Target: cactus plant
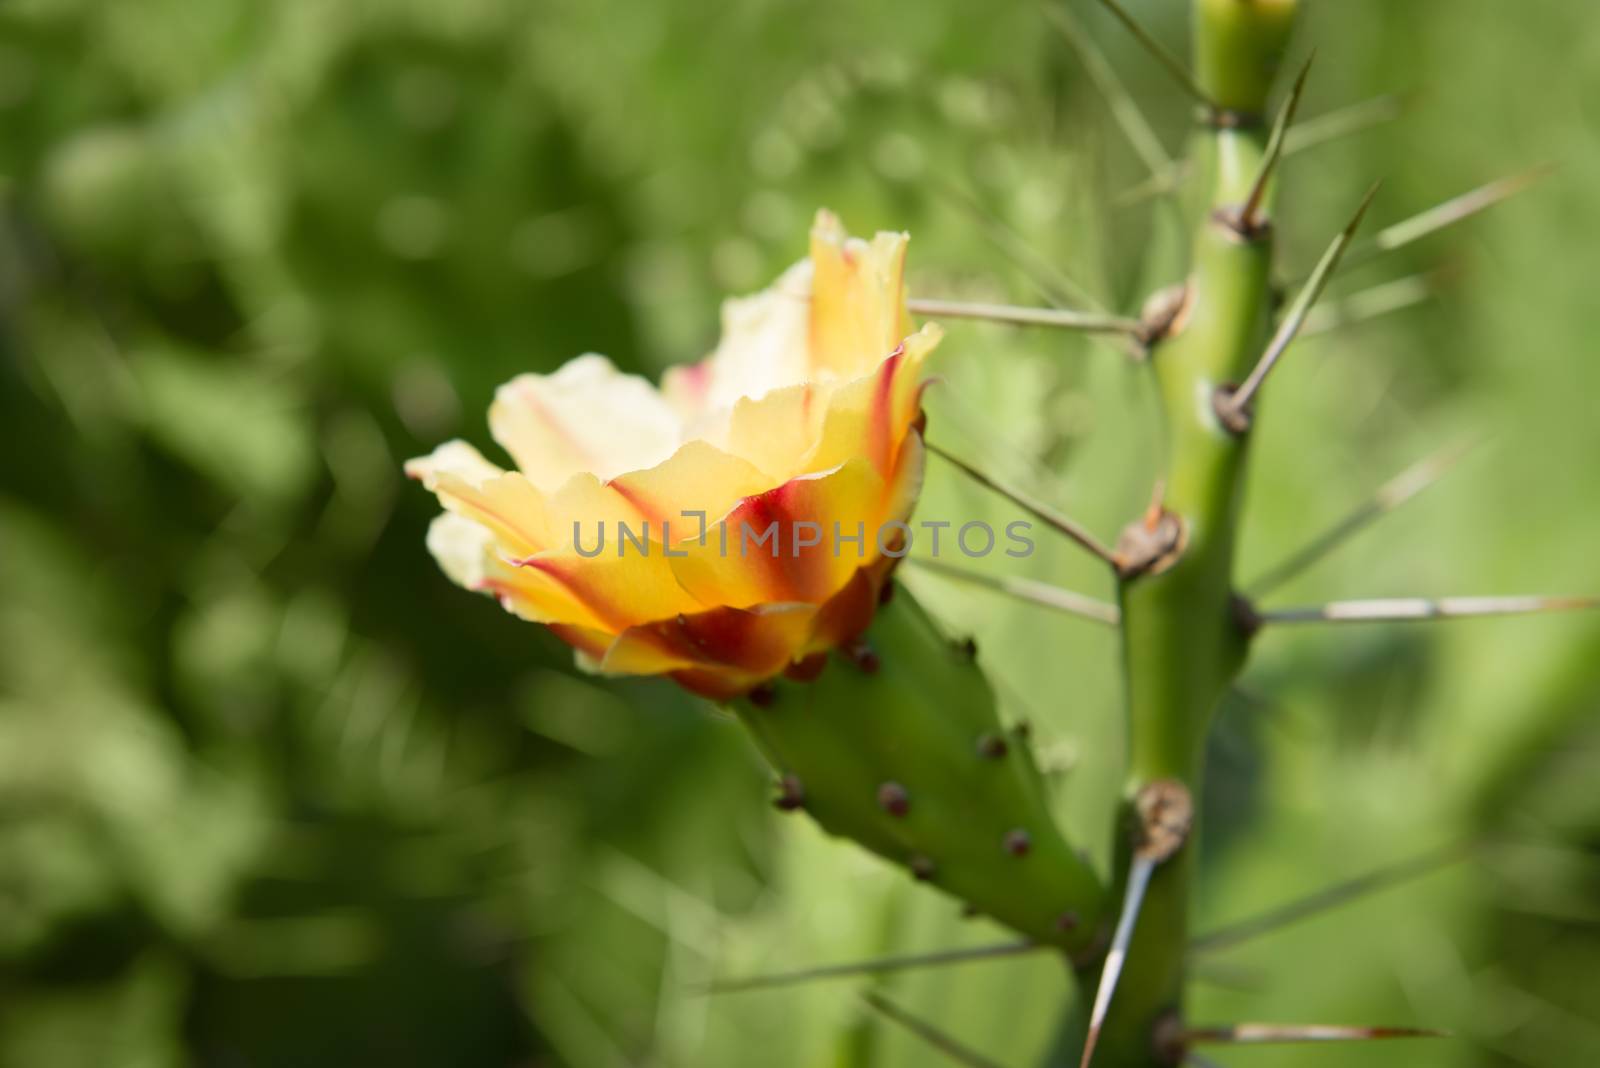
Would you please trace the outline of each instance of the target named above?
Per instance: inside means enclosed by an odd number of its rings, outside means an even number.
[[[496,433],[523,469],[508,475],[455,443],[410,467],[447,505],[430,544],[453,579],[497,595],[513,612],[550,625],[596,670],[664,675],[732,709],[775,769],[777,807],[809,817],[1026,937],[1029,946],[1059,950],[1087,995],[1063,1024],[1059,1060],[1122,1066],[1178,1064],[1205,1042],[1372,1039],[1420,1034],[1395,1028],[1191,1027],[1182,1011],[1205,740],[1262,626],[1307,620],[1439,617],[1592,607],[1593,600],[1531,598],[1349,603],[1310,610],[1266,612],[1241,592],[1235,556],[1255,414],[1271,374],[1309,323],[1378,189],[1352,199],[1351,219],[1289,302],[1274,279],[1278,174],[1310,67],[1289,87],[1283,76],[1299,0],[1193,0],[1193,70],[1157,44],[1114,0],[1102,0],[1193,96],[1199,117],[1187,175],[1191,260],[1184,280],[1154,296],[1136,319],[1077,309],[1030,309],[904,299],[902,237],[847,241],[829,215],[820,216],[811,258],[764,296],[729,309],[723,349],[668,381],[665,403],[588,362],[508,389],[497,406]],[[799,527],[850,518],[904,524],[920,481],[924,445],[915,374],[938,332],[911,333],[907,309],[935,317],[971,317],[1116,335],[1153,380],[1161,403],[1164,454],[1149,508],[1108,548],[1076,524],[930,444],[928,448],[1098,556],[1115,577],[1117,602],[1087,610],[1118,625],[1130,751],[1111,874],[1105,881],[1058,828],[1028,739],[1001,722],[991,686],[970,648],[951,640],[892,575],[900,554],[880,541],[862,567],[827,566],[822,550],[735,564],[705,556],[706,532],[636,546],[659,562],[614,569],[575,558],[563,538],[567,521],[710,514],[724,533],[739,519],[777,517],[775,551]],[[595,427],[560,428],[626,396],[640,436],[594,464]],[[1481,209],[1511,190],[1494,186],[1417,223],[1423,229]],[[1001,587],[1067,610],[1085,610],[1069,592]],[[1381,248],[1420,230],[1386,230]],[[1415,492],[1412,476],[1387,499]]]

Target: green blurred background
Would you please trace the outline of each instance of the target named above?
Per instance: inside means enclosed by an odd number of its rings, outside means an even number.
[[[758,288],[801,254],[813,208],[830,205],[856,230],[911,229],[915,293],[1040,302],[1066,270],[1122,311],[1181,274],[1182,235],[1167,204],[1122,196],[1147,177],[1076,58],[1035,5],[574,0],[11,0],[0,8],[0,509],[0,1067],[922,1065],[936,1055],[860,1008],[858,981],[706,998],[707,980],[1001,938],[901,875],[768,809],[766,775],[737,731],[663,683],[584,678],[555,640],[448,585],[422,548],[433,501],[399,476],[401,461],[457,434],[487,445],[484,411],[496,383],[594,349],[648,375],[711,348],[721,295]],[[1443,265],[1450,282],[1438,301],[1300,347],[1267,396],[1243,555],[1251,573],[1288,551],[1409,462],[1465,436],[1488,439],[1448,481],[1283,591],[1288,604],[1344,596],[1600,591],[1600,363],[1594,342],[1600,203],[1600,10],[1580,0],[1312,0],[1299,51],[1320,50],[1306,116],[1389,92],[1409,100],[1403,120],[1294,157],[1285,188],[1284,273],[1301,274],[1371,178],[1386,177],[1377,222],[1391,222],[1506,172],[1554,161],[1557,172],[1510,206],[1345,277],[1344,292]],[[1585,1065],[1600,1052],[1600,623],[1571,617],[1270,633],[1214,740],[1199,925],[1210,928],[1361,872],[1467,838],[1486,843],[1465,862],[1203,962],[1193,993],[1196,1020],[1427,1024],[1457,1032],[1439,1043],[1230,1054],[1236,1065]],[[938,357],[932,436],[1111,532],[1148,497],[1155,429],[1144,379],[1110,350],[1073,338],[957,323]],[[1107,633],[909,573],[918,594],[975,636],[1014,716],[1029,718],[1056,773],[1062,818],[1102,862],[1122,758],[1113,643]],[[881,988],[1006,1066],[1037,1063],[1069,987],[1051,962],[1022,958],[894,977]],[[1189,106],[1094,4],[1072,5],[1174,152],[1183,146]],[[937,467],[921,511],[926,518],[1016,518]],[[1043,545],[1029,572],[1101,596],[1105,580],[1066,547]],[[1185,4],[1134,4],[1160,37],[1182,48]]]

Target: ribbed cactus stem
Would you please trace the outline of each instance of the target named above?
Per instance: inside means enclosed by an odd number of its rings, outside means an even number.
[[[1195,254],[1185,302],[1168,336],[1154,343],[1150,360],[1163,403],[1168,449],[1161,506],[1125,540],[1135,564],[1119,583],[1130,737],[1128,799],[1119,833],[1118,871],[1128,872],[1139,829],[1131,801],[1153,783],[1171,779],[1186,786],[1199,805],[1205,737],[1216,707],[1244,662],[1248,639],[1235,614],[1233,564],[1248,437],[1221,424],[1213,404],[1216,393],[1246,376],[1267,342],[1272,304],[1269,271],[1272,254],[1271,193],[1263,202],[1260,227],[1239,226],[1239,212],[1261,168],[1270,132],[1264,118],[1293,23],[1293,0],[1194,0],[1196,79],[1217,108],[1197,136],[1196,155],[1207,199],[1196,221]],[[1160,1048],[1161,1023],[1181,1014],[1194,846],[1192,839],[1154,870],[1094,1062],[1100,1066],[1170,1064],[1176,1051]]]

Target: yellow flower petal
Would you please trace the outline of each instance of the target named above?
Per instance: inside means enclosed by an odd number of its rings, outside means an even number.
[[[942,337],[941,329],[931,324],[909,338],[871,373],[832,391],[814,447],[804,460],[804,465],[812,470],[825,469],[854,456],[866,456],[886,478],[890,473],[891,464],[920,407],[920,389],[923,362]]]
[[[506,473],[486,460],[470,445],[452,441],[436,449],[434,454],[407,462],[405,472],[435,493],[446,508],[491,530],[503,555],[527,556],[553,545],[557,536],[551,522],[550,510],[544,495],[519,472]]]
[[[517,561],[515,568],[527,582],[537,580],[562,593],[567,603],[542,622],[593,624],[615,633],[645,622],[703,610],[705,605],[680,586],[660,541],[646,542],[639,549],[629,542],[620,553],[614,543],[592,558],[567,548],[545,552]]]
[[[830,384],[805,382],[769,393],[758,399],[747,398],[738,402],[712,437],[723,449],[774,475],[777,481],[784,481],[807,471],[808,458],[814,449],[833,390]],[[823,465],[808,470],[823,470]]]
[[[588,472],[603,481],[628,471],[651,467],[668,457],[682,442],[682,422],[654,387],[642,377],[622,374],[603,356],[591,354],[576,358],[551,375],[522,374],[499,389],[490,412],[491,433],[534,485],[549,492],[580,472]]]
[[[641,541],[665,541],[669,533],[673,544],[698,535],[728,511],[740,499],[773,485],[773,477],[705,442],[689,442],[660,465],[603,482],[586,473],[575,476],[552,498],[550,509],[558,536],[549,544],[579,548],[588,554],[601,547],[612,556],[624,532]]]
[[[823,474],[800,476],[768,491],[742,500],[723,520],[709,531],[703,544],[682,545],[684,556],[671,561],[679,583],[704,604],[744,607],[765,603],[822,602],[838,590],[856,569],[876,555],[875,541],[885,484],[869,462],[857,458]],[[836,540],[836,533],[853,540],[859,533],[860,542]]]
[[[817,386],[870,373],[912,330],[905,308],[903,272],[907,235],[880,233],[870,242],[848,237],[834,215],[820,210],[811,233],[811,256],[787,270],[771,288],[755,295],[724,302],[722,339],[712,355],[699,363],[669,370],[663,380],[663,394],[693,435],[715,435],[715,425],[743,400],[760,400],[773,392],[805,382]]]
[[[762,491],[774,485],[774,477],[746,460],[730,454],[703,440],[687,443],[664,462],[649,469],[632,472],[613,479],[609,488],[627,499],[641,515],[652,521],[652,530],[663,531],[662,523],[670,524],[673,542],[680,541],[719,519],[742,498]],[[702,520],[688,517],[687,513],[702,513]]]
[[[722,338],[711,356],[698,363],[669,370],[663,378],[663,393],[685,424],[698,431],[700,420],[733,407],[742,398],[759,398],[774,390],[813,378],[809,346],[813,268],[810,260],[803,260],[789,268],[771,288],[755,295],[727,300],[722,307]]]
[[[542,573],[516,568],[504,559],[495,536],[488,528],[454,512],[446,512],[435,518],[428,529],[427,546],[447,576],[457,584],[472,591],[493,594],[505,609],[528,621],[542,623],[576,623],[588,626],[604,626],[603,622],[574,596],[571,590]]]
[[[893,522],[905,522],[910,518],[922,488],[925,471],[926,451],[922,433],[914,428],[902,442],[894,467],[894,473],[883,501],[883,509],[880,516],[880,526],[884,527]],[[890,534],[885,534],[885,548],[889,547]]]
[[[751,611],[724,607],[632,627],[618,636],[599,662],[598,670],[611,674],[660,674],[699,667],[736,672],[758,680],[782,672],[809,633],[816,606],[795,604],[778,606],[765,605]]]
[[[814,375],[853,378],[870,372],[911,332],[903,285],[904,260],[908,239],[906,234],[879,233],[870,243],[847,236],[837,218],[826,211],[818,213],[811,236],[811,258],[814,268],[810,333],[810,355]]]
[[[485,566],[493,551],[494,537],[490,531],[478,523],[452,512],[438,514],[431,522],[426,537],[426,546],[446,575],[454,583],[468,590],[479,591],[483,589],[486,572]]]

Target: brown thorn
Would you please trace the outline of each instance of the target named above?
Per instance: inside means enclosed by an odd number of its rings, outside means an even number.
[[[1170,194],[1177,191],[1188,179],[1193,166],[1187,161],[1177,161],[1167,173],[1150,177],[1126,189],[1112,197],[1111,204],[1113,208],[1124,208],[1141,203],[1146,200]]]
[[[1135,797],[1134,807],[1139,819],[1139,838],[1135,846],[1136,854],[1148,858],[1157,864],[1166,862],[1185,844],[1192,826],[1194,811],[1192,796],[1185,785],[1173,779],[1162,779],[1146,784]]]
[[[1187,962],[1187,977],[1190,982],[1212,986],[1222,990],[1238,993],[1261,993],[1268,984],[1260,971],[1210,959],[1200,959]]]
[[[1436,483],[1457,466],[1483,439],[1475,438],[1455,443],[1408,467],[1379,487],[1370,498],[1285,559],[1267,570],[1247,587],[1253,597],[1264,596],[1305,571],[1371,524],[1416,497]]]
[[[1557,168],[1552,164],[1545,164],[1495,180],[1400,222],[1386,227],[1366,243],[1352,251],[1347,266],[1354,267],[1363,265],[1383,254],[1399,249],[1488,210],[1525,190],[1552,173]]]
[[[987,239],[1010,258],[1030,279],[1042,297],[1054,304],[1085,306],[1094,311],[1104,311],[1104,305],[1084,285],[1066,273],[1054,262],[1035,251],[1024,237],[967,191],[950,182],[936,182],[932,188],[947,199],[955,202],[978,221]]]
[[[1119,577],[1125,581],[1147,574],[1156,575],[1169,569],[1181,559],[1188,543],[1188,527],[1181,517],[1163,509],[1157,504],[1146,516],[1124,528],[1117,542],[1114,554]]]
[[[862,999],[871,1009],[915,1035],[954,1062],[972,1068],[997,1068],[996,1064],[969,1048],[940,1029],[901,1008],[881,994],[875,991],[868,991],[861,995]]]
[[[1029,307],[987,303],[914,298],[907,301],[908,308],[913,314],[949,319],[966,319],[1020,326],[1035,326],[1078,331],[1086,333],[1115,333],[1138,335],[1142,324],[1137,320],[1111,315],[1067,309]]]
[[[1231,220],[1234,229],[1247,240],[1252,240],[1265,232],[1265,225],[1260,216],[1268,186],[1282,158],[1286,135],[1299,108],[1315,57],[1314,50],[1308,57],[1275,123],[1258,170],[1245,201]]]
[[[1416,307],[1434,298],[1446,283],[1449,272],[1442,268],[1393,280],[1351,294],[1329,305],[1321,306],[1308,316],[1300,334],[1302,339],[1321,335]]]
[[[1058,587],[1033,580],[1006,576],[992,576],[973,570],[953,566],[931,559],[907,557],[907,562],[915,567],[952,580],[983,587],[1029,603],[1111,626],[1117,626],[1120,621],[1120,611],[1117,606]]]
[[[947,391],[942,398],[952,422],[963,438],[975,443],[982,450],[987,462],[998,457],[1019,461],[1026,469],[1017,475],[1020,482],[1047,496],[1067,493],[1057,474],[1044,464],[1032,451],[1000,429],[996,428],[975,405],[953,392]],[[897,529],[894,536],[898,536],[902,533]]]
[[[1030,954],[1048,948],[1040,943],[1023,940],[914,955],[886,957],[832,965],[826,965],[797,971],[742,978],[713,983],[701,989],[700,993],[717,994],[790,986],[809,982],[884,974],[927,967],[937,967]]]
[[[1203,126],[1217,130],[1241,130],[1258,128],[1264,123],[1264,117],[1261,113],[1225,108],[1208,108],[1203,105],[1197,116],[1197,121]]]
[[[1152,489],[1151,498],[1143,517],[1143,521],[1146,532],[1153,534],[1157,532],[1166,513],[1163,503],[1166,490],[1166,478],[1158,478]]]
[[[924,855],[917,855],[910,860],[909,867],[914,879],[919,882],[931,882],[937,873],[937,868],[935,863],[931,858]]]
[[[1117,0],[1101,0],[1101,2],[1138,41],[1153,58],[1164,67],[1185,90],[1216,120],[1229,113],[1218,108],[1185,65],[1163,46],[1130,15]]]
[[[1069,538],[1096,557],[1115,566],[1116,560],[1113,553],[1083,527],[1050,507],[996,481],[942,448],[930,442],[925,447],[984,487],[1002,496]]]
[[[1182,331],[1187,322],[1191,304],[1192,287],[1182,282],[1160,288],[1147,299],[1141,309],[1137,339],[1146,350]]]
[[[1256,916],[1232,923],[1197,937],[1189,943],[1191,956],[1228,949],[1340,906],[1359,897],[1405,883],[1467,857],[1476,845],[1472,842],[1460,842],[1387,867],[1377,869],[1295,900]]]
[[[1408,94],[1389,94],[1351,104],[1301,121],[1289,130],[1285,138],[1284,151],[1285,156],[1298,154],[1333,140],[1400,118],[1412,102]]]
[[[985,760],[999,760],[1004,758],[1009,750],[1008,744],[1003,736],[995,733],[987,733],[979,737],[977,745],[978,754]]]
[[[795,811],[803,808],[805,803],[805,792],[803,784],[799,778],[792,774],[784,774],[779,781],[779,794],[774,803],[775,807],[783,811]]]
[[[880,785],[877,792],[877,803],[886,813],[895,818],[903,818],[908,814],[910,805],[910,795],[904,786],[897,782],[887,781]]]
[[[1265,379],[1297,336],[1307,317],[1321,295],[1359,227],[1379,188],[1376,182],[1369,190],[1351,219],[1330,245],[1287,316],[1283,320],[1268,347],[1245,381],[1236,388],[1219,387],[1213,401],[1216,414],[1224,426],[1235,434],[1244,434],[1251,425],[1251,406]]]
[[[840,653],[854,666],[864,674],[873,675],[881,669],[881,661],[878,655],[865,640],[859,638],[840,647]]]
[[[1143,899],[1156,863],[1150,856],[1136,852],[1131,863],[1122,906],[1110,946],[1106,954],[1092,1007],[1079,1068],[1089,1068],[1113,996],[1121,974]]]
[[[1434,1029],[1380,1026],[1292,1025],[1243,1023],[1219,1027],[1192,1028],[1184,1031],[1181,1036],[1184,1044],[1264,1044],[1340,1042],[1449,1037],[1449,1032]]]
[[[1184,1027],[1180,1013],[1170,1008],[1159,1016],[1152,1028],[1151,1046],[1157,1062],[1163,1065],[1178,1065],[1184,1062],[1188,1051],[1183,1037]]]
[[[1390,94],[1349,105],[1296,123],[1286,134],[1283,152],[1284,157],[1294,156],[1341,137],[1353,134],[1401,117],[1409,107],[1413,94]],[[1192,167],[1188,161],[1178,161],[1166,172],[1149,177],[1119,193],[1111,199],[1113,207],[1125,208],[1155,197],[1167,195],[1177,190],[1191,176]]]
[[[1024,829],[1016,828],[1006,833],[1003,840],[1003,845],[1007,853],[1015,857],[1024,857],[1031,851],[1032,845],[1031,835]]]
[[[811,654],[791,663],[784,671],[784,676],[792,681],[805,682],[813,681],[819,677],[826,668],[828,660],[827,652],[819,652]]]
[[[1261,617],[1251,600],[1242,595],[1236,593],[1230,596],[1230,610],[1234,624],[1240,633],[1247,641],[1253,639],[1259,632],[1263,624]]]
[[[1411,598],[1357,600],[1332,602],[1318,606],[1262,611],[1259,617],[1264,625],[1311,623],[1357,623],[1431,621],[1592,610],[1600,608],[1600,597],[1573,597],[1510,596],[1506,597],[1449,597],[1433,599]]]
[[[1175,780],[1165,779],[1145,784],[1134,797],[1134,809],[1140,822],[1122,908],[1105,960],[1091,1011],[1080,1068],[1088,1068],[1121,973],[1149,881],[1156,867],[1170,859],[1187,841],[1194,815],[1192,797],[1186,786]]]
[[[1132,95],[1117,75],[1115,69],[1065,7],[1052,3],[1045,6],[1045,13],[1076,53],[1129,144],[1144,162],[1153,177],[1169,174],[1173,169],[1174,163],[1149,121],[1140,110]]]

